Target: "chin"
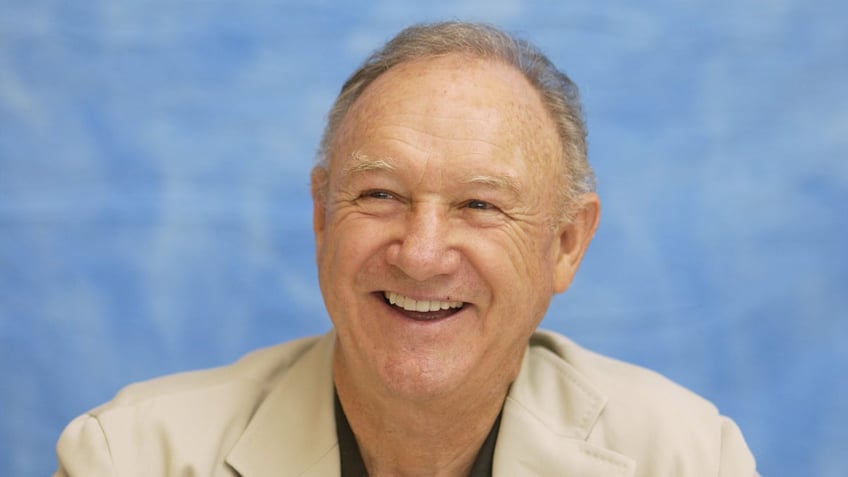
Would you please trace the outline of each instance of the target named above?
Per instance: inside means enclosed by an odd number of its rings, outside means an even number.
[[[381,375],[387,390],[399,398],[412,401],[437,399],[450,396],[461,390],[463,383],[467,382],[467,374],[455,360],[445,359],[429,359],[418,357],[418,359],[394,360],[389,361],[382,369]]]

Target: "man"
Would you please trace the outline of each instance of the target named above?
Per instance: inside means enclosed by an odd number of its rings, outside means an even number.
[[[456,22],[408,28],[375,54],[345,84],[331,112],[312,179],[315,235],[320,286],[335,331],[323,337],[306,339],[255,352],[229,367],[168,377],[127,387],[115,400],[73,421],[59,440],[60,475],[423,476],[531,475],[620,476],[755,476],[755,463],[737,427],[707,402],[651,372],[593,354],[556,334],[536,331],[553,295],[567,290],[598,224],[600,206],[586,158],[585,132],[575,86],[536,49],[491,27]]]

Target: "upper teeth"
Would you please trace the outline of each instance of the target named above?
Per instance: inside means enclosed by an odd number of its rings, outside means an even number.
[[[411,311],[423,312],[445,310],[453,308],[462,308],[463,301],[417,300],[392,292],[384,292],[384,295],[389,302],[394,305],[403,308],[404,310]]]

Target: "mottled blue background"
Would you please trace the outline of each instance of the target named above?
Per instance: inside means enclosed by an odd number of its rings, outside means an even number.
[[[124,1],[0,0],[0,445],[0,475],[45,476],[55,467],[54,442],[67,420],[108,399],[125,383],[176,371],[226,363],[253,348],[329,329],[315,281],[307,176],[327,109],[339,86],[365,55],[409,22],[447,18],[486,20],[536,42],[581,85],[590,128],[590,146],[604,205],[602,225],[575,286],[555,302],[544,324],[597,350],[659,370],[709,398],[740,423],[765,475],[844,476],[848,465],[848,117],[848,2],[837,0],[600,1],[430,0],[425,2]]]

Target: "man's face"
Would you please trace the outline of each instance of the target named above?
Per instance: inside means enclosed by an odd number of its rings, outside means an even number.
[[[498,63],[454,55],[402,64],[388,71],[371,84],[346,115],[332,148],[326,197],[315,196],[315,226],[320,285],[337,334],[336,373],[344,373],[372,387],[409,399],[427,399],[509,383],[514,378],[529,337],[544,315],[552,295],[567,288],[586,245],[573,237],[573,226],[558,225],[557,187],[561,187],[560,142],[537,94],[518,71]]]

